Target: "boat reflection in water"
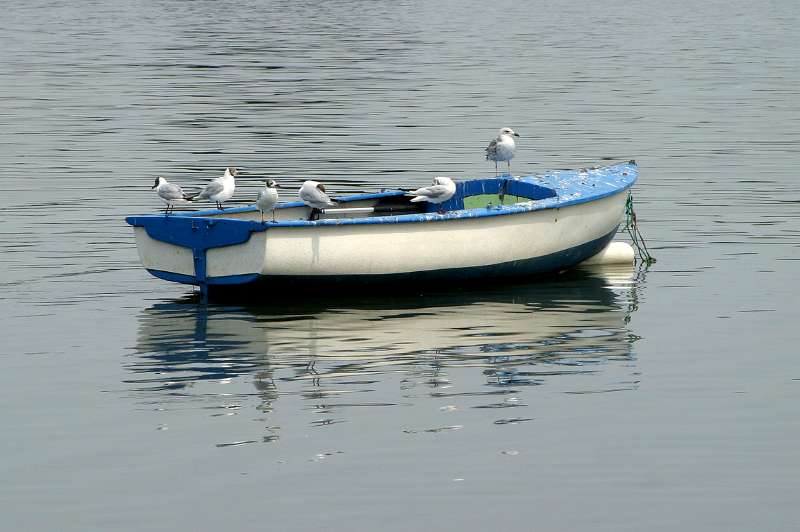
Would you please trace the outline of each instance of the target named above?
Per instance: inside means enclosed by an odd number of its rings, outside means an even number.
[[[592,393],[635,389],[639,378],[631,348],[636,338],[627,324],[638,304],[643,272],[636,273],[631,267],[602,268],[572,272],[542,283],[496,287],[469,292],[398,296],[342,297],[266,301],[262,306],[202,305],[190,298],[153,305],[142,312],[135,353],[127,365],[129,387],[147,397],[148,402],[170,403],[181,401],[247,402],[269,414],[286,398],[287,409],[313,409],[330,413],[333,400],[358,391],[359,401],[344,401],[337,406],[406,405],[434,397],[458,396],[476,408],[499,406],[512,394],[523,394],[522,387],[544,385],[550,391],[569,393]],[[288,403],[290,397],[305,402],[299,407]],[[228,385],[221,394],[219,383]]]

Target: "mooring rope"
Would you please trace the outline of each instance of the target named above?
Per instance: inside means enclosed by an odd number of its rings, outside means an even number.
[[[657,262],[656,259],[650,254],[640,230],[638,226],[636,214],[633,207],[633,196],[629,190],[625,208],[626,214],[626,224],[625,229],[629,234],[640,259],[647,265]]]

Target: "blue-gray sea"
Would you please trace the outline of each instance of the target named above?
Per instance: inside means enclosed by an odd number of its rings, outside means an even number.
[[[800,529],[800,268],[800,38],[800,7],[796,2],[759,0],[546,2],[406,1],[30,1],[0,4],[0,398],[0,529],[11,531],[271,530],[792,531]],[[192,189],[233,165],[242,168],[234,203],[252,202],[265,174],[283,183],[286,200],[306,177],[321,180],[335,194],[428,184],[435,175],[462,177],[495,174],[482,150],[504,125],[521,133],[513,170],[525,173],[637,159],[641,177],[633,192],[640,226],[657,263],[649,268],[601,268],[530,283],[431,293],[364,293],[278,300],[266,293],[247,304],[200,304],[190,288],[152,278],[141,267],[126,216],[162,208],[150,187],[157,174]]]

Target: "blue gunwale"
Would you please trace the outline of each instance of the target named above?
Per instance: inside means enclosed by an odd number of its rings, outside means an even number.
[[[317,220],[313,221],[299,220],[269,221],[262,222],[223,217],[226,212],[232,214],[256,211],[254,206],[230,208],[221,211],[216,209],[175,213],[168,216],[161,214],[130,216],[125,221],[132,226],[150,228],[169,219],[202,219],[218,222],[225,221],[225,225],[236,224],[250,232],[258,232],[280,227],[305,227],[440,222],[510,215],[535,211],[561,208],[594,201],[626,191],[636,182],[638,175],[636,162],[631,162],[585,170],[560,170],[514,178],[507,174],[496,177],[482,178],[482,180],[525,184],[552,190],[555,195],[518,204],[468,209],[463,209],[463,195],[461,208],[452,209],[457,205],[444,204],[445,213],[430,212],[383,216]],[[340,203],[400,196],[405,195],[403,190],[351,195],[336,198]],[[278,204],[277,209],[303,207],[303,203],[299,201]],[[459,182],[461,186],[474,180],[467,179]]]

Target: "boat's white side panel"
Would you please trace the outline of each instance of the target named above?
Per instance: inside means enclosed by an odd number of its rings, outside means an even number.
[[[151,238],[143,227],[134,227],[137,247],[141,262],[145,268],[193,276],[195,273],[192,249],[167,243]]]
[[[571,248],[607,235],[619,223],[626,198],[624,193],[598,200],[559,209],[549,209],[511,215],[426,223],[386,224],[272,228],[267,231],[265,259],[261,271],[262,275],[337,275],[402,273],[490,265],[543,256]],[[223,251],[231,248],[221,248],[217,256],[219,261],[235,260]]]
[[[206,253],[207,261],[207,276],[214,277],[258,273],[263,269],[264,264],[265,242],[269,231],[253,233],[247,242],[241,244],[208,249]]]
[[[545,256],[574,247],[607,235],[621,220],[626,194],[619,194],[598,200],[558,209],[548,209],[501,216],[457,219],[442,222],[338,225],[324,225],[309,227],[274,227],[262,232],[254,232],[246,243],[207,250],[207,277],[216,277],[259,273],[263,275],[346,275],[403,273],[490,265]],[[140,258],[145,268],[187,275],[195,275],[192,250],[150,238],[144,228],[136,227],[135,231]]]

